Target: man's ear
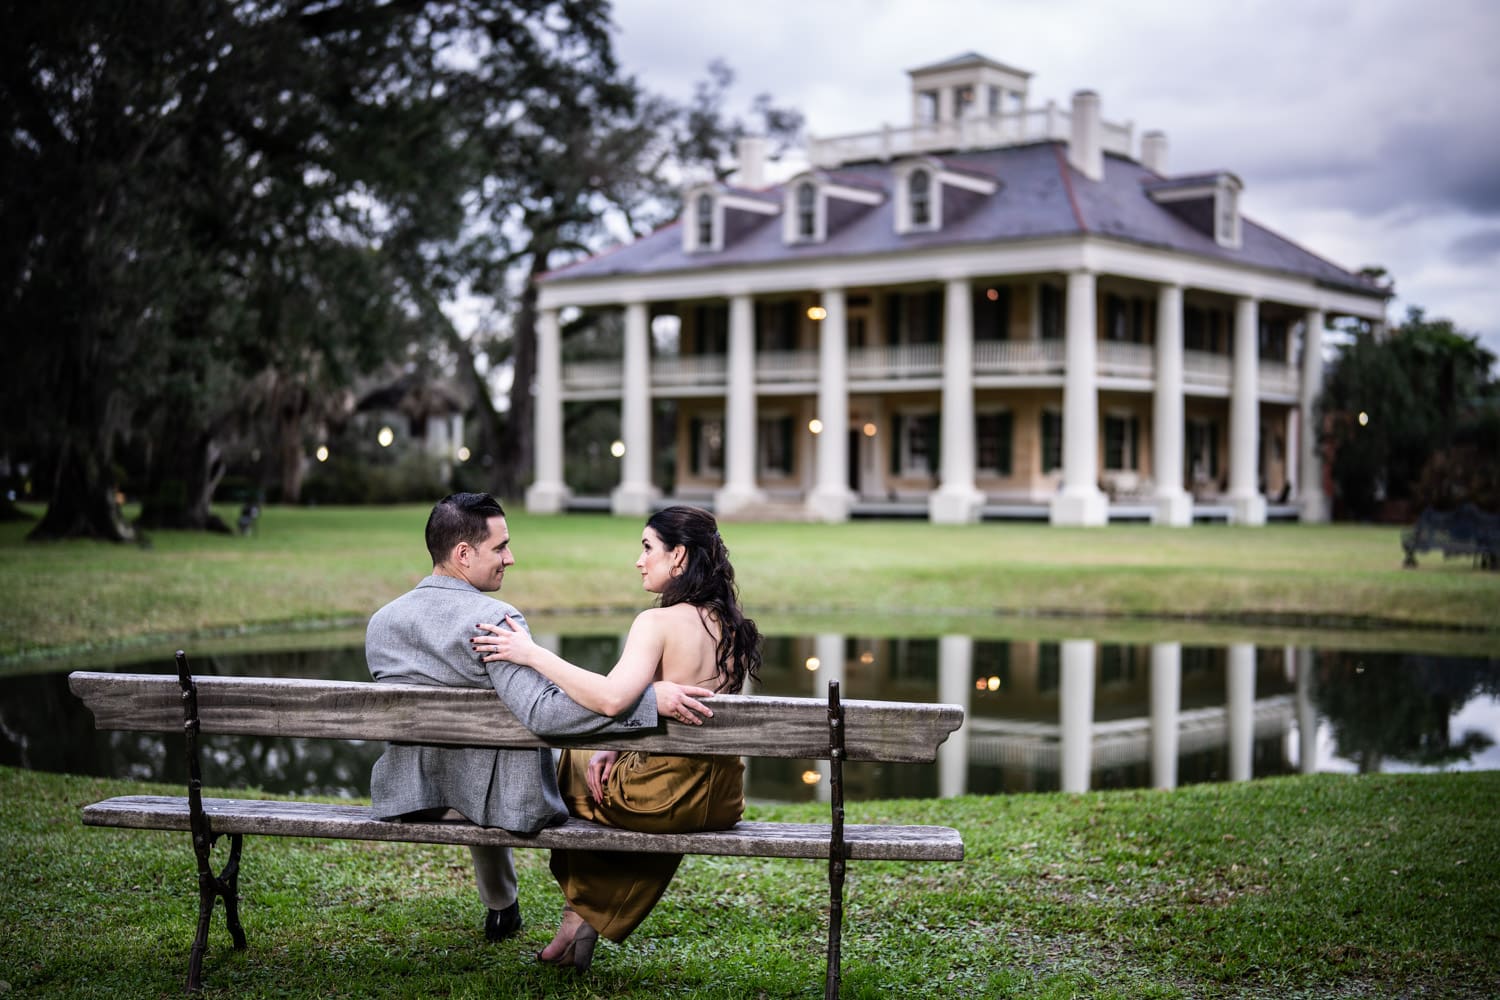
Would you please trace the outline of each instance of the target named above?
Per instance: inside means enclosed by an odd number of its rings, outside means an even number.
[[[472,554],[472,548],[466,541],[462,541],[454,546],[450,553],[450,561],[457,565],[468,567]]]

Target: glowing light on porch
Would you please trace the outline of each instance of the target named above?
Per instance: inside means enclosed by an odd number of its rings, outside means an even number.
[[[613,457],[618,458],[622,458],[626,452],[626,448],[624,442],[620,440],[614,440],[610,446],[610,452]]]
[[[461,446],[457,451],[456,456],[459,462],[466,462],[471,456],[471,452],[469,448],[465,446]]]
[[[875,658],[873,651],[866,650],[860,654],[859,660],[861,664],[868,665],[873,663]]]
[[[992,302],[998,301],[999,293],[997,289],[993,288],[986,289],[986,298]]]
[[[810,432],[816,435],[821,433],[823,429],[823,424],[821,420],[817,418],[814,418],[809,421],[808,426]]]
[[[821,774],[815,770],[803,771],[801,778],[805,785],[817,785],[821,780]]]
[[[807,311],[808,318],[814,321],[820,321],[826,318],[827,314],[827,310],[823,307],[819,306],[812,306]]]
[[[394,431],[388,426],[383,426],[377,434],[377,442],[382,447],[390,447],[394,441]]]
[[[326,445],[319,446],[315,453],[315,456],[318,462],[322,463],[327,461],[329,457],[329,450]]]
[[[1369,421],[1368,413],[1362,410],[1358,415],[1358,421],[1361,427],[1367,426]]]
[[[863,434],[867,437],[874,437],[877,433],[877,426],[872,422],[866,422],[863,426]]]
[[[809,671],[815,671],[819,669],[821,665],[821,662],[819,658],[815,656],[809,656],[805,662],[805,668]]]
[[[987,680],[986,685],[989,691],[997,691],[1001,685],[1000,677],[991,675]]]

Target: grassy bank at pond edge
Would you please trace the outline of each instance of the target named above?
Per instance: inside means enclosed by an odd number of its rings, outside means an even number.
[[[1146,791],[893,801],[851,805],[850,822],[944,823],[963,832],[968,858],[954,864],[852,863],[846,899],[844,968],[846,997],[1237,998],[1491,997],[1500,991],[1500,773],[1428,775],[1308,776]],[[765,998],[821,996],[827,901],[826,868],[815,862],[690,857],[658,909],[623,947],[603,943],[592,974],[578,979],[538,965],[531,954],[549,938],[560,903],[541,852],[517,851],[526,928],[517,941],[485,945],[467,852],[456,848],[247,838],[241,882],[248,951],[233,953],[219,912],[206,958],[208,997],[358,997]],[[111,794],[181,789],[0,769],[0,989],[21,996],[169,997],[180,992],[197,909],[196,875],[188,835],[83,828],[78,807]],[[751,806],[751,819],[826,820],[826,806]]]
[[[1097,615],[1118,623],[1161,622],[1177,641],[1185,628],[1288,630],[1288,643],[1323,631],[1356,636],[1375,627],[1399,646],[1474,655],[1500,642],[1500,575],[1428,554],[1416,570],[1402,569],[1398,528],[1372,526],[1274,524],[1259,529],[1207,524],[1179,530],[1132,524],[1065,530],[1034,523],[990,523],[949,527],[911,521],[857,521],[844,524],[726,523],[723,527],[749,613],[772,622],[794,621],[860,634],[993,634],[997,628],[1066,633],[1072,616]],[[372,611],[411,586],[431,566],[421,542],[426,506],[382,508],[268,508],[254,537],[157,531],[141,546],[89,542],[25,543],[26,523],[0,524],[0,666],[131,645],[159,651],[194,640],[257,631],[362,625]],[[514,512],[509,519],[518,563],[507,576],[504,594],[535,620],[630,613],[650,604],[632,567],[639,545],[640,520],[593,515],[538,517]],[[1139,626],[1121,630],[1146,642]],[[997,622],[1017,615],[1020,626]]]

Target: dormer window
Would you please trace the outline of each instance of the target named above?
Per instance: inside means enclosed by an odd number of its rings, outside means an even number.
[[[786,245],[823,243],[884,200],[884,192],[871,184],[867,177],[856,175],[845,176],[816,171],[811,171],[789,179],[782,196],[782,238]]]
[[[994,177],[932,157],[918,157],[893,167],[899,195],[895,215],[896,232],[903,234],[938,230],[964,217],[1000,189],[1000,182]]]
[[[931,175],[927,170],[919,169],[912,173],[908,179],[907,186],[909,217],[912,228],[925,228],[931,226],[933,216],[931,200]]]
[[[1149,197],[1205,235],[1212,237],[1218,246],[1237,250],[1241,245],[1242,230],[1238,199],[1243,186],[1237,176],[1227,171],[1156,180],[1145,183],[1145,189]]]
[[[700,250],[712,249],[714,244],[713,235],[714,209],[712,196],[706,192],[698,196],[695,203],[696,215],[696,247]]]
[[[809,180],[797,185],[796,198],[796,233],[799,240],[814,240],[817,234],[817,186]]]

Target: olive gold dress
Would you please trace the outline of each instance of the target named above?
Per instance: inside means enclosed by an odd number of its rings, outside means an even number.
[[[605,785],[602,803],[589,797],[586,776],[592,751],[563,750],[559,763],[559,786],[570,813],[578,817],[614,827],[652,833],[692,832],[733,827],[743,814],[743,763],[739,757],[662,755],[631,751],[621,753]],[[670,883],[681,860],[681,854],[571,850],[553,850],[549,865],[570,906],[603,936],[619,944],[647,917]]]

